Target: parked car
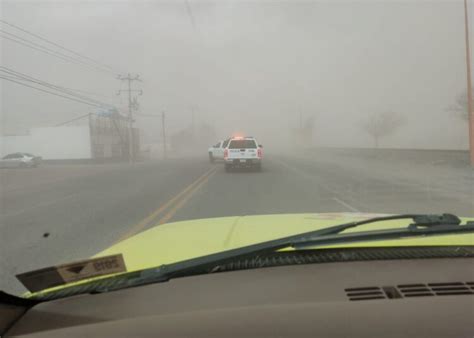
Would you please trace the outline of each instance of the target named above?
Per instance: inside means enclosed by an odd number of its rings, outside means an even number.
[[[5,156],[0,160],[0,167],[5,168],[28,168],[37,167],[41,163],[42,159],[40,156],[36,156],[28,153],[23,153],[17,152],[19,153],[12,153]]]

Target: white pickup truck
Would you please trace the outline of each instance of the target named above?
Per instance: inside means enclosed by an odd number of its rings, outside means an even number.
[[[224,156],[225,167],[226,171],[230,171],[232,168],[241,167],[253,168],[260,171],[262,167],[263,152],[262,150],[263,146],[259,145],[256,139],[252,137],[234,137],[236,138],[231,138],[228,144],[224,149]]]
[[[229,139],[225,140],[219,142],[208,149],[209,159],[209,160],[212,164],[215,160],[223,160],[224,156],[224,150],[227,145],[229,141]]]

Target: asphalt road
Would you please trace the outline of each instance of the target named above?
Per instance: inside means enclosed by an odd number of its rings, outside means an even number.
[[[198,158],[175,159],[147,163],[71,166],[50,165],[36,169],[0,170],[0,289],[17,294],[24,290],[14,278],[15,274],[42,267],[89,257],[118,241],[157,224],[190,219],[225,216],[284,213],[321,212],[428,213],[452,212],[462,216],[474,216],[474,171],[467,169],[437,167],[420,164],[409,166],[401,164],[397,166],[379,159],[365,160],[359,163],[338,158],[300,154],[300,156],[267,155],[262,172],[240,171],[226,174],[222,163],[210,164],[205,156]]]

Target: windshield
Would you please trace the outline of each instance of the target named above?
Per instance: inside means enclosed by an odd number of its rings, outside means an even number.
[[[158,1],[2,0],[1,4],[0,117],[0,236],[0,290],[21,296],[27,289],[15,276],[33,270],[110,255],[123,257],[124,270],[136,271],[318,230],[340,224],[389,215],[450,213],[459,217],[464,224],[474,217],[474,79],[474,0],[461,1],[391,0],[304,1],[216,0]],[[427,236],[408,240],[388,239],[361,246],[472,245],[472,236],[460,233],[455,236]],[[365,225],[344,233],[409,226],[411,219]]]
[[[248,148],[253,149],[257,148],[256,142],[253,140],[231,140],[228,147],[230,149],[238,149],[243,148],[241,149]]]

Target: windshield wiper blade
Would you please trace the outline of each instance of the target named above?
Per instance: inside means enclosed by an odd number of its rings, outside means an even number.
[[[330,235],[337,234],[349,229],[368,224],[384,221],[397,220],[410,219],[414,222],[409,226],[422,226],[429,227],[441,225],[461,225],[461,220],[456,215],[445,213],[440,215],[434,214],[405,214],[385,216],[371,218],[359,221],[352,222],[334,226],[323,229],[316,234],[321,235]],[[308,233],[309,237],[313,237],[316,233]]]
[[[291,246],[296,249],[307,248],[313,246],[319,246],[343,243],[345,244],[357,242],[390,240],[397,239],[422,236],[424,237],[440,235],[469,233],[474,232],[474,222],[468,222],[462,226],[460,221],[456,223],[452,217],[452,222],[444,223],[432,220],[436,219],[435,215],[427,217],[423,216],[412,218],[416,221],[406,227],[371,231],[364,231],[340,234],[342,230],[329,235],[319,236],[294,242]]]

